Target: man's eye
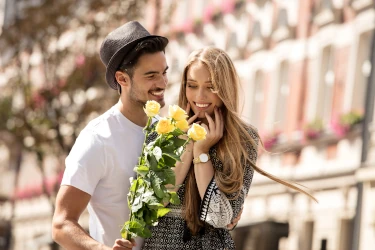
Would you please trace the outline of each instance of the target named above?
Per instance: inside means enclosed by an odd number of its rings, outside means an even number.
[[[147,78],[150,79],[154,78],[156,76],[154,75],[148,75]]]

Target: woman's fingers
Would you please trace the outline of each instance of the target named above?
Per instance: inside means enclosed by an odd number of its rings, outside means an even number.
[[[211,133],[215,133],[216,129],[216,125],[212,118],[211,117],[208,113],[205,113],[206,118],[208,122],[208,125],[210,126],[208,126],[211,132]]]
[[[217,108],[214,110],[215,114],[215,120],[217,131],[219,136],[222,137],[224,128],[224,124],[222,112],[220,108]]]
[[[188,101],[185,112],[187,113],[185,114],[189,114],[190,110],[191,106],[190,108],[190,104]]]
[[[190,125],[198,118],[199,114],[198,112],[197,114],[196,114],[188,119],[188,124]]]

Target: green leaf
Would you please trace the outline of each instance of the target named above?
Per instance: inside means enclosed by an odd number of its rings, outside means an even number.
[[[178,128],[176,128],[171,134],[176,137],[180,136],[181,135],[186,133],[184,132]]]
[[[149,199],[154,198],[156,199],[157,198],[153,197],[154,193],[154,191],[150,188],[145,189],[148,190],[143,194],[142,199],[143,202],[147,202]]]
[[[174,167],[176,165],[176,161],[175,159],[168,156],[164,157],[163,156],[164,164],[169,167]]]
[[[154,172],[159,178],[162,182],[164,185],[165,183],[165,181],[166,177],[164,173],[164,169],[163,171],[160,171]]]
[[[139,166],[134,168],[134,171],[143,176],[147,174],[149,170],[150,169],[146,166],[142,165]]]
[[[147,207],[149,207],[151,209],[159,209],[164,207],[164,205],[158,202],[159,203],[147,203]]]
[[[156,158],[154,157],[156,156],[150,155],[148,156],[149,166],[151,170],[156,170],[158,165],[158,162]]]
[[[143,213],[145,209],[144,208],[143,206],[142,209],[138,210],[137,215],[138,218],[142,218],[143,217]]]
[[[142,208],[143,203],[140,196],[137,197],[136,196],[132,205],[131,210],[134,214],[135,213],[140,209]]]
[[[164,193],[161,186],[162,182],[162,180],[153,172],[151,172],[151,184],[155,193],[158,198],[162,199],[164,197]]]
[[[152,235],[151,231],[146,227],[144,227],[142,233],[143,234],[140,234],[141,237],[146,238],[150,238]]]
[[[158,199],[154,196],[149,196],[147,197],[143,197],[143,200],[142,201],[147,204],[155,204],[160,203]]]
[[[186,143],[186,140],[178,138],[179,137],[177,137],[173,139],[175,147],[178,148],[182,146]]]
[[[145,222],[149,225],[150,225],[156,221],[157,221],[157,211],[155,210],[145,210],[144,216],[143,217]]]
[[[169,211],[170,213],[170,209],[168,208],[162,207],[164,208],[161,208],[157,210],[157,218],[159,218],[165,216]]]
[[[137,179],[132,181],[132,185],[131,186],[130,191],[135,192],[138,187],[143,185],[144,181],[141,179],[137,178]]]
[[[163,170],[165,178],[164,184],[170,184],[175,185],[175,173],[172,169],[168,168]]]
[[[143,194],[145,192],[145,188],[142,184],[142,186],[138,186],[137,191],[136,189],[136,194]]]
[[[170,201],[170,199],[171,195],[167,192],[166,194],[165,192],[165,197],[163,199],[163,203],[169,203]]]
[[[171,191],[173,192],[169,192],[171,196],[170,200],[169,200],[171,204],[178,205],[180,204],[180,200],[177,194],[178,193]]]
[[[177,161],[181,161],[179,156],[173,153],[163,153],[163,156],[166,156],[171,158]]]

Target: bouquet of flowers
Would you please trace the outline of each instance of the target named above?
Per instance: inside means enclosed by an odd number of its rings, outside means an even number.
[[[197,141],[205,139],[206,131],[202,126],[195,124],[189,129],[186,112],[177,105],[169,106],[169,117],[161,117],[156,124],[151,124],[153,117],[159,114],[160,104],[154,101],[148,101],[145,106],[144,110],[148,117],[148,122],[144,129],[145,133],[145,140],[142,151],[138,164],[133,170],[138,174],[136,179],[131,178],[131,186],[128,195],[128,204],[130,211],[129,220],[125,222],[121,231],[122,237],[129,240],[138,236],[145,238],[151,237],[150,225],[156,226],[158,222],[158,218],[165,216],[170,210],[163,205],[169,203],[179,205],[180,201],[176,192],[172,191],[175,187],[175,176],[174,172],[171,168],[175,167],[176,161],[181,161],[180,157],[183,152],[185,145],[191,140]],[[151,134],[157,135],[156,139],[146,144],[147,139]],[[182,139],[180,135],[187,135],[186,139]],[[166,185],[169,185],[167,189]]]

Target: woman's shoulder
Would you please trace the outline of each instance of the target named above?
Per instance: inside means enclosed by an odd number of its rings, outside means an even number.
[[[248,134],[253,139],[258,143],[259,139],[259,135],[258,130],[255,126],[246,123],[245,125],[244,123],[244,127]]]

